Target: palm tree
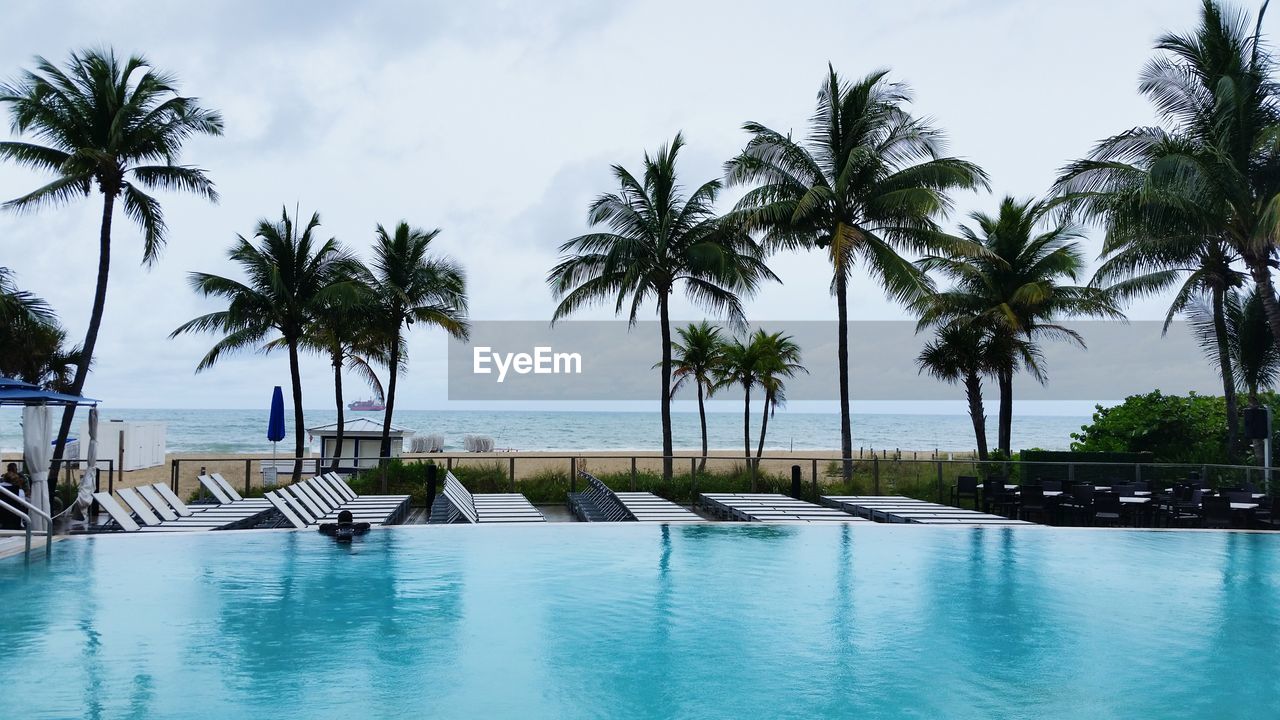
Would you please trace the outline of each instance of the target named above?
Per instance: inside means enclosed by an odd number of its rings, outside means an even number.
[[[721,361],[721,329],[706,321],[675,330],[680,339],[672,343],[672,372],[674,379],[671,389],[672,397],[687,382],[692,380],[696,387],[701,431],[702,449],[699,472],[704,471],[708,452],[708,436],[704,401],[714,393],[715,372]]]
[[[717,390],[730,387],[741,387],[744,393],[743,427],[744,437],[744,456],[752,474],[752,489],[755,489],[754,464],[751,459],[750,402],[751,390],[760,384],[760,356],[762,349],[760,344],[752,341],[753,337],[748,337],[746,342],[737,338],[724,344],[720,351],[720,361],[717,371],[717,378],[715,386]]]
[[[83,358],[79,347],[67,348],[67,333],[58,323],[53,311],[44,300],[17,287],[13,274],[8,268],[0,267],[0,376],[14,377],[54,391],[65,392],[70,388],[75,369]]]
[[[215,187],[200,168],[176,164],[184,142],[194,135],[221,135],[223,127],[221,115],[201,107],[195,98],[179,96],[174,77],[152,68],[144,57],[135,55],[122,63],[110,49],[73,52],[64,69],[38,56],[35,71],[26,71],[13,83],[0,85],[0,103],[9,104],[13,132],[32,136],[37,142],[0,142],[0,157],[55,176],[51,182],[3,205],[18,212],[65,204],[98,188],[103,198],[99,238],[98,268],[93,304],[75,375],[67,391],[78,396],[82,391],[91,365],[104,310],[110,263],[112,223],[117,200],[143,231],[143,262],[149,266],[157,260],[168,234],[160,202],[147,192],[159,189],[190,192],[216,202]],[[64,412],[52,463],[59,462],[76,408],[68,405]]]
[[[559,302],[553,317],[554,323],[583,307],[600,302],[612,302],[617,314],[629,303],[629,323],[635,324],[641,307],[651,297],[656,301],[661,334],[661,411],[664,478],[669,480],[672,472],[671,387],[672,370],[669,298],[681,284],[694,302],[712,312],[723,313],[735,324],[745,324],[739,294],[751,294],[762,279],[777,279],[765,265],[762,250],[744,229],[715,217],[714,205],[722,184],[713,180],[698,186],[686,199],[679,184],[676,163],[684,141],[679,134],[653,156],[645,154],[642,181],[621,166],[612,167],[620,191],[603,195],[589,207],[589,225],[608,225],[608,231],[581,235],[561,245],[562,260],[551,269],[547,280]]]
[[[1253,23],[1244,12],[1225,9],[1213,0],[1204,0],[1199,25],[1191,34],[1165,34],[1154,46],[1160,52],[1143,70],[1138,88],[1152,100],[1165,127],[1138,127],[1102,141],[1087,158],[1066,167],[1056,187],[1073,202],[1073,208],[1093,216],[1113,216],[1112,197],[1137,186],[1146,202],[1144,215],[1125,208],[1120,220],[1139,226],[1160,222],[1171,212],[1196,217],[1202,237],[1223,242],[1231,254],[1242,259],[1257,286],[1273,333],[1280,337],[1280,312],[1271,278],[1272,255],[1280,225],[1280,95],[1272,77],[1274,68],[1260,30],[1267,3],[1263,4]],[[1134,180],[1134,166],[1150,171],[1142,182]],[[1144,168],[1142,160],[1154,157],[1160,160]]]
[[[1231,366],[1239,390],[1246,393],[1250,407],[1259,407],[1259,390],[1272,387],[1280,377],[1280,347],[1268,326],[1262,299],[1255,287],[1245,292],[1231,291],[1224,300],[1226,333]],[[1208,355],[1215,356],[1218,350],[1217,310],[1204,302],[1188,307],[1188,318]]]
[[[469,334],[465,275],[460,265],[447,256],[431,255],[431,244],[441,230],[422,231],[402,221],[389,234],[381,224],[376,227],[372,285],[379,304],[379,326],[384,334],[382,340],[389,372],[380,456],[386,458],[391,456],[390,434],[399,372],[407,359],[403,333],[415,323],[441,328],[454,338],[466,339]]]
[[[964,386],[975,437],[979,460],[985,461],[989,458],[986,429],[986,420],[982,390],[982,377],[993,373],[998,365],[997,358],[992,357],[991,345],[982,329],[975,324],[947,324],[937,329],[935,338],[924,347],[916,360],[921,372],[927,372],[935,378],[950,383],[961,382]]]
[[[367,281],[367,272],[346,279],[352,285],[352,293],[335,298],[318,309],[315,321],[308,326],[302,340],[303,345],[314,351],[324,354],[330,361],[334,375],[335,404],[337,417],[334,456],[331,462],[331,469],[337,471],[343,456],[345,409],[343,393],[343,371],[353,372],[371,388],[379,401],[386,402],[383,387],[374,368],[375,364],[387,364],[387,354],[383,339],[369,318],[377,314],[376,299]]]
[[[725,165],[729,184],[752,186],[736,207],[734,216],[763,234],[768,249],[820,249],[832,263],[831,288],[837,304],[842,456],[846,478],[853,472],[848,359],[848,280],[859,261],[895,300],[912,302],[931,288],[928,277],[900,255],[957,246],[956,242],[940,232],[936,221],[950,209],[949,191],[987,186],[984,172],[972,163],[943,155],[943,134],[905,109],[911,98],[908,88],[887,79],[887,71],[877,71],[851,84],[843,81],[830,66],[806,140],[801,141],[752,121],[743,126],[751,137],[743,152]]]
[[[791,337],[780,332],[770,334],[761,329],[756,331],[751,340],[752,344],[758,347],[758,367],[759,383],[765,393],[763,405],[762,422],[756,455],[757,463],[762,456],[769,418],[775,413],[777,408],[785,405],[786,397],[785,380],[799,374],[809,372],[800,364],[801,350]]]
[[[1010,452],[1012,419],[1012,376],[1020,365],[1043,382],[1037,342],[1043,339],[1064,339],[1085,346],[1079,333],[1059,323],[1068,317],[1123,317],[1109,293],[1094,287],[1061,284],[1066,280],[1076,280],[1086,265],[1077,240],[1081,236],[1077,227],[1061,223],[1040,231],[1050,207],[1043,203],[1006,197],[995,216],[977,212],[970,215],[977,228],[962,226],[960,235],[983,251],[975,255],[928,256],[918,263],[923,270],[938,270],[954,281],[954,288],[928,296],[916,303],[921,328],[953,324],[988,329],[1000,395],[998,447],[1007,457]]]
[[[294,219],[283,208],[279,222],[260,220],[254,234],[257,245],[240,235],[227,256],[241,267],[246,278],[244,282],[209,273],[191,272],[190,282],[197,294],[225,299],[229,307],[188,321],[171,333],[170,338],[189,332],[209,332],[223,335],[197,365],[196,373],[209,369],[225,354],[254,349],[265,352],[284,347],[288,353],[291,378],[295,428],[295,461],[293,481],[300,479],[304,442],[303,398],[298,355],[310,328],[324,308],[354,298],[358,292],[351,279],[356,270],[353,258],[332,238],[322,241],[315,236],[320,224],[319,214],[314,214],[299,234]]]

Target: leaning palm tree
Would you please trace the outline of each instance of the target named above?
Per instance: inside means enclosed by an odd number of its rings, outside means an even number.
[[[0,157],[55,176],[51,182],[3,205],[22,212],[66,204],[97,189],[103,198],[98,247],[98,268],[93,303],[77,369],[67,392],[81,394],[93,357],[104,310],[109,271],[113,219],[117,202],[143,232],[143,263],[154,264],[166,241],[167,229],[160,204],[148,191],[171,190],[195,193],[213,202],[218,198],[213,184],[199,168],[176,164],[185,141],[195,135],[221,135],[223,124],[219,114],[201,107],[195,98],[179,96],[174,77],[152,68],[144,57],[133,55],[122,63],[111,49],[73,52],[64,68],[37,57],[35,70],[26,71],[14,82],[0,86],[0,103],[8,104],[14,133],[31,136],[35,142],[0,142]],[[75,406],[66,406],[52,459],[58,463],[73,419]]]
[[[602,196],[589,207],[589,225],[607,225],[609,230],[578,236],[559,247],[563,257],[549,272],[548,282],[559,301],[552,322],[594,303],[609,302],[619,314],[629,303],[628,321],[634,326],[642,306],[651,298],[656,302],[661,335],[661,412],[664,479],[672,475],[671,383],[672,371],[669,301],[681,285],[693,301],[711,312],[724,313],[734,324],[744,324],[740,295],[753,293],[761,280],[777,278],[765,265],[762,250],[742,227],[719,220],[713,207],[722,185],[717,181],[704,182],[685,198],[678,180],[677,159],[684,142],[680,134],[654,155],[645,154],[642,180],[619,165],[612,168],[620,189]]]
[[[696,387],[701,433],[702,449],[698,472],[704,471],[708,452],[708,437],[705,407],[705,400],[713,394],[715,383],[715,372],[720,363],[722,343],[720,328],[704,321],[675,330],[680,339],[672,343],[672,372],[674,381],[671,387],[671,396],[675,396],[679,389],[691,380]]]
[[[254,234],[257,245],[240,235],[227,256],[240,266],[246,278],[244,282],[213,274],[198,272],[190,273],[191,286],[200,295],[227,300],[227,309],[204,315],[185,323],[171,333],[170,337],[193,332],[223,334],[197,365],[196,373],[209,369],[226,354],[251,350],[266,352],[282,347],[288,351],[295,425],[295,461],[293,481],[300,479],[304,442],[303,396],[298,357],[310,327],[324,308],[357,294],[352,282],[355,262],[335,239],[321,240],[315,236],[320,225],[319,215],[314,213],[300,233],[285,208],[278,222],[260,220]]]
[[[921,371],[947,383],[961,382],[965,389],[969,413],[975,434],[978,459],[984,461],[989,457],[986,429],[986,420],[982,390],[982,378],[994,372],[1000,365],[998,358],[993,357],[992,345],[983,329],[978,324],[947,324],[937,329],[935,338],[924,347],[916,361]]]
[[[390,234],[381,224],[376,229],[371,285],[378,300],[377,327],[380,331],[389,374],[386,396],[380,455],[385,459],[391,456],[390,434],[399,373],[407,359],[403,334],[416,323],[440,328],[453,337],[465,340],[469,334],[465,275],[461,266],[451,258],[431,254],[431,242],[441,233],[439,229],[427,231],[411,227],[407,222],[400,222]]]
[[[383,339],[369,318],[376,315],[377,309],[376,299],[367,281],[367,273],[361,272],[347,279],[353,291],[332,298],[317,310],[316,320],[307,327],[302,342],[304,346],[327,357],[333,370],[335,403],[337,417],[334,444],[335,450],[330,469],[337,471],[343,456],[345,409],[343,390],[343,371],[354,373],[370,387],[380,402],[385,402],[385,393],[374,366],[387,364],[387,354]]]
[[[785,381],[799,373],[808,373],[807,369],[800,364],[801,350],[791,337],[780,332],[770,334],[761,329],[752,336],[751,343],[759,348],[757,352],[759,383],[765,393],[763,402],[762,421],[756,455],[757,463],[762,456],[769,420],[780,406],[784,406],[786,399]]]
[[[950,209],[949,191],[986,186],[986,175],[975,164],[945,155],[942,133],[905,109],[912,97],[904,85],[887,80],[887,71],[877,71],[851,84],[843,81],[830,66],[806,140],[802,141],[753,121],[743,126],[751,137],[742,153],[725,165],[729,184],[750,186],[733,214],[750,228],[762,232],[768,249],[818,249],[826,254],[832,265],[831,289],[837,304],[842,456],[846,478],[853,472],[848,359],[848,281],[859,262],[895,300],[912,302],[931,288],[928,278],[900,254],[931,251],[958,244],[939,231],[937,220]]]
[[[1078,243],[1079,229],[1064,223],[1041,229],[1050,206],[1030,200],[1020,201],[1006,196],[995,215],[976,212],[970,216],[977,227],[961,227],[961,236],[983,250],[977,255],[928,256],[919,262],[921,269],[939,271],[956,283],[951,289],[925,297],[916,303],[920,327],[938,327],[950,324],[975,326],[989,332],[1000,396],[998,448],[1007,456],[1011,450],[1013,376],[1020,365],[1042,381],[1044,377],[1037,346],[1042,339],[1063,339],[1085,346],[1079,333],[1059,323],[1063,319],[1073,317],[1123,318],[1110,294],[1098,288],[1063,283],[1078,278],[1086,265]]]

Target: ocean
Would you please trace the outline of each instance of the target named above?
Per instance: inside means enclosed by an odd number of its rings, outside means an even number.
[[[442,434],[448,451],[461,451],[465,434],[491,435],[497,448],[532,451],[611,450],[660,450],[661,428],[657,412],[535,411],[403,411],[396,412],[395,423],[418,434]],[[266,439],[267,414],[263,409],[243,410],[103,409],[101,419],[166,422],[168,452],[243,453],[270,453],[271,445]],[[854,414],[853,419],[853,446],[880,449],[967,451],[974,449],[972,427],[966,415],[886,414]],[[831,450],[840,448],[838,413],[779,412],[770,421],[765,450]],[[1071,435],[1089,420],[1088,416],[1015,416],[1013,448],[1067,449]],[[709,446],[713,449],[742,450],[742,414],[729,412],[708,413]],[[673,413],[674,446],[684,452],[701,448],[697,412]],[[12,407],[0,409],[0,451],[21,451],[20,411]],[[307,410],[306,421],[311,428],[335,422],[336,414],[331,410]],[[280,449],[292,448],[292,412],[286,417],[290,432]],[[365,417],[381,421],[381,413],[347,413],[347,418]],[[758,437],[759,416],[752,417],[752,450]],[[990,427],[989,440],[994,445],[996,428]],[[83,410],[72,432],[79,432]]]

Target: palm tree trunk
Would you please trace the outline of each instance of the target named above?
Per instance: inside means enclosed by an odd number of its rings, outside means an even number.
[[[391,449],[390,434],[394,408],[394,403],[400,358],[400,332],[398,324],[393,336],[389,363],[389,379],[386,397],[386,403],[380,448],[380,457],[385,459],[391,457]]]
[[[744,456],[747,464],[747,468],[751,478],[751,486],[752,492],[756,492],[756,485],[755,466],[751,459],[750,441],[751,437],[749,422],[750,416],[750,387],[744,383],[744,423],[743,427],[744,433]]]
[[[969,412],[973,426],[979,460],[986,461],[989,457],[987,442],[985,420],[985,413],[982,396],[981,381],[977,373],[972,371],[966,374],[965,382],[966,394],[969,407]]]
[[[763,448],[766,436],[771,404],[772,404],[772,393],[766,390],[763,406],[762,423],[756,455],[758,465],[759,461],[762,457]]]
[[[702,449],[701,458],[699,466],[699,472],[704,472],[708,454],[708,438],[706,418],[704,403],[704,389],[701,381],[697,381],[697,391],[698,403],[701,431]]]
[[[1280,304],[1278,304],[1270,274],[1270,267],[1268,263],[1268,253],[1258,257],[1251,252],[1244,257],[1249,268],[1251,276],[1255,283],[1256,289],[1262,300],[1268,324],[1275,338],[1280,339]]]
[[[114,192],[104,189],[104,200],[100,228],[98,268],[94,298],[89,323],[76,371],[68,393],[77,396],[82,394],[91,363],[104,311],[109,274],[111,243],[111,234],[115,196]],[[50,487],[56,485],[56,472],[65,451],[65,445],[75,414],[75,406],[65,406],[51,462],[51,478]]]
[[[1000,370],[998,374],[999,394],[999,413],[998,446],[1007,458],[1011,457],[1012,398],[1013,392],[1012,385],[1013,367],[1007,367]]]
[[[1228,331],[1225,319],[1224,298],[1224,291],[1220,286],[1212,289],[1212,307],[1214,331],[1217,348],[1218,361],[1222,379],[1227,419],[1226,456],[1229,463],[1235,458],[1237,449],[1238,425],[1239,421],[1235,388],[1234,371],[1232,366],[1228,341]]]
[[[841,270],[837,269],[835,278],[838,316],[838,371],[840,396],[841,446],[844,479],[847,483],[853,475],[848,356],[848,340],[847,279]]]
[[[673,445],[671,421],[671,380],[672,370],[670,326],[668,312],[668,293],[662,292],[658,297],[662,341],[661,380],[662,384],[661,395],[661,412],[663,455],[663,472],[664,482],[670,483],[672,475],[673,461]]]
[[[343,452],[344,432],[344,404],[342,380],[342,353],[339,349],[333,353],[333,360],[337,421],[336,428],[335,449],[330,468],[333,471],[338,471],[340,464],[340,460]]]
[[[291,338],[286,338],[288,346],[295,421],[295,461],[292,476],[292,482],[296,483],[300,480],[304,447],[304,429],[303,398],[300,375],[298,348],[298,340]]]

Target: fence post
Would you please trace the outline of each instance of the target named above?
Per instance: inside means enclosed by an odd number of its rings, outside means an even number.
[[[451,472],[453,464],[453,460],[452,456],[448,456],[445,458],[446,462],[446,470]]]
[[[631,485],[630,490],[635,492],[637,481],[637,461],[635,456],[630,457],[630,463]]]
[[[244,462],[245,496],[249,496],[250,490],[251,460],[247,459]]]
[[[576,477],[577,473],[576,466],[576,457],[570,457],[570,492],[576,492]]]
[[[877,457],[873,452],[871,456],[872,463],[873,485],[873,495],[880,495],[880,482],[879,461]]]
[[[811,460],[811,477],[812,487],[815,498],[818,497],[818,489],[817,458]]]
[[[691,468],[690,477],[691,489],[696,481],[697,469],[697,457],[690,457],[690,464]]]
[[[943,504],[943,463],[939,460],[936,464],[936,485],[938,502]]]
[[[516,475],[515,471],[516,459],[514,455],[509,460],[509,468],[511,491],[512,493],[516,492]]]
[[[1068,483],[1074,486],[1075,480],[1075,463],[1068,463]]]

